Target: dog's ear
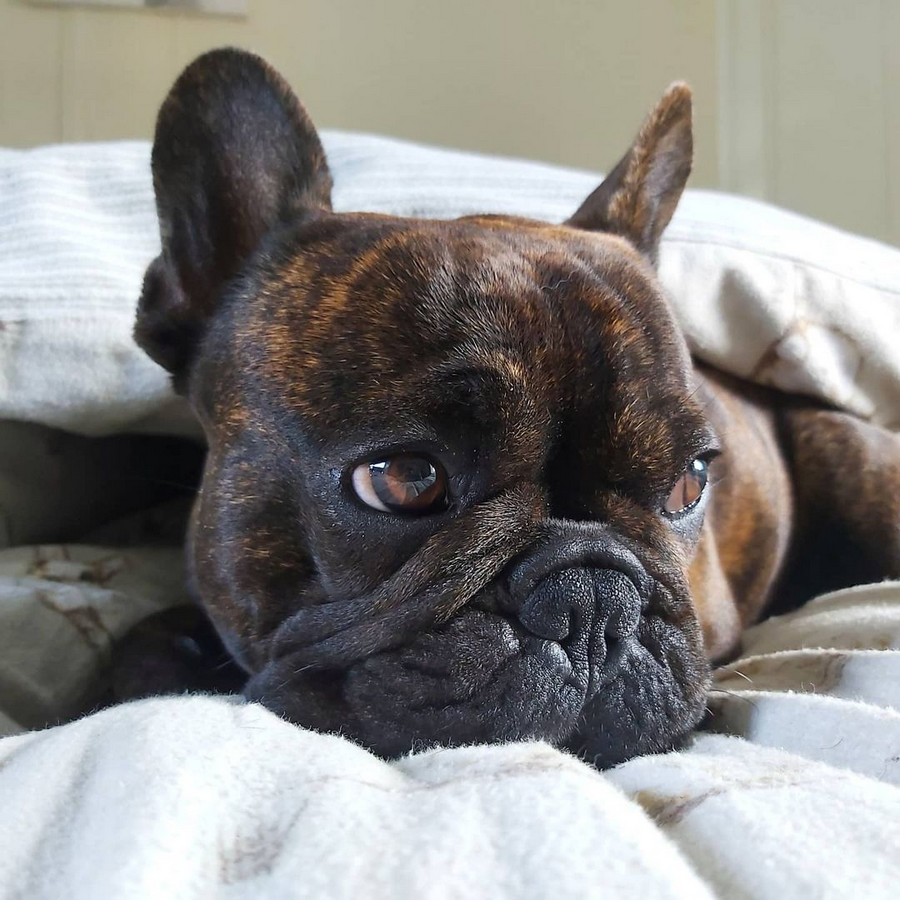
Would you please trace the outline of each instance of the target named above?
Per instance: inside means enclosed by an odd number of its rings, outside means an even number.
[[[136,341],[150,356],[173,374],[176,387],[180,388],[193,353],[227,281],[238,273],[270,229],[311,209],[330,209],[331,180],[320,140],[308,116],[286,82],[263,59],[242,51],[222,48],[198,57],[179,77],[159,111],[152,154],[152,170],[163,251],[146,272],[135,330]]]
[[[655,262],[659,239],[672,216],[690,174],[692,163],[692,102],[690,89],[684,83],[673,83],[645,122],[632,146],[602,183],[584,202],[566,224],[588,230],[612,232],[628,239],[642,252]]]

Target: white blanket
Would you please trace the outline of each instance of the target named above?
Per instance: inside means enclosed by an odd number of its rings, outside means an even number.
[[[342,739],[305,732],[234,698],[182,697],[126,705],[48,729],[98,702],[111,641],[147,613],[185,599],[179,548],[132,541],[130,546],[58,545],[0,549],[0,736],[0,865],[0,898],[418,897],[897,897],[900,872],[900,584],[872,586],[821,598],[793,615],[761,624],[747,635],[744,658],[719,673],[710,704],[718,734],[704,734],[683,752],[636,760],[604,775],[542,744],[432,751],[389,764]],[[89,496],[61,510],[59,486],[84,474],[67,463],[73,441],[32,422],[95,435],[130,429],[187,432],[193,427],[169,392],[165,376],[132,346],[130,331],[140,275],[157,247],[145,143],[0,152],[0,416],[20,420],[0,428],[0,547],[90,512]],[[662,249],[662,274],[695,351],[737,374],[819,396],[890,427],[900,426],[900,252],[749,201],[698,193],[687,196]],[[426,215],[452,215],[488,209],[562,220],[594,185],[597,176],[333,133],[325,138],[336,178],[336,207]]]
[[[680,753],[634,760],[604,775],[541,743],[435,751],[386,764],[348,741],[295,728],[261,708],[232,698],[187,697],[145,701],[121,706],[61,727],[0,740],[0,897],[95,898],[356,898],[721,897],[733,898],[832,897],[896,898],[900,875],[900,584],[856,589],[817,600],[799,613],[758,626],[747,635],[750,658],[734,664],[719,684],[730,693],[713,695],[724,725],[745,738],[704,735]]]

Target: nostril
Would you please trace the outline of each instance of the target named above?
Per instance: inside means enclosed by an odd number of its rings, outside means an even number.
[[[572,629],[571,617],[568,610],[556,608],[539,597],[525,605],[519,614],[519,620],[524,627],[537,637],[553,641],[562,642],[568,637]]]
[[[595,587],[599,603],[598,612],[605,616],[604,633],[608,641],[617,641],[632,636],[638,628],[642,606],[640,594],[633,580],[621,571],[615,570],[603,570],[598,572]]]
[[[519,612],[519,618],[523,626],[537,636],[549,640],[564,641],[578,625],[574,620],[584,608],[586,598],[591,592],[589,572],[582,569],[569,569],[551,573],[541,580],[524,602]]]

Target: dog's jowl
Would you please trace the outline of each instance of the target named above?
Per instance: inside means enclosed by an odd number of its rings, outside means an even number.
[[[847,583],[900,574],[900,448],[897,437],[838,413],[752,388],[694,364],[654,272],[657,247],[692,169],[691,96],[683,84],[670,87],[621,161],[568,221],[560,225],[485,214],[446,222],[331,212],[328,165],[312,122],[283,80],[259,58],[228,49],[204,55],[183,72],[160,111],[152,159],[163,249],[147,272],[135,335],[146,352],[169,370],[203,425],[210,448],[188,540],[192,589],[246,681],[245,694],[298,724],[346,735],[387,756],[421,746],[542,737],[603,766],[677,745],[703,716],[711,662],[734,651],[742,629],[774,602]]]

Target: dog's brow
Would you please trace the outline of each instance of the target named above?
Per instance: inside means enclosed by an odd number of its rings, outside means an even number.
[[[525,386],[528,382],[528,371],[523,361],[518,357],[499,350],[484,352],[473,366],[473,372],[489,377],[497,378],[507,383],[511,386]]]
[[[526,389],[530,382],[529,370],[525,363],[518,355],[499,348],[490,349],[466,347],[456,354],[437,371],[439,383],[444,387],[463,391],[474,399],[478,399],[488,395],[494,396],[498,385],[502,385],[505,390],[514,395]]]
[[[708,423],[704,422],[690,431],[685,447],[686,454],[693,458],[708,453],[718,453],[721,448],[721,442],[717,434]]]
[[[451,406],[474,423],[492,429],[499,425],[505,432],[516,433],[523,428],[527,430],[535,425],[535,411],[531,396],[534,388],[532,375],[524,360],[517,354],[504,348],[469,347],[462,348],[434,372],[434,391],[444,405]]]

